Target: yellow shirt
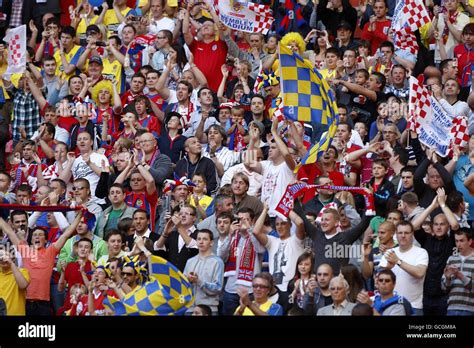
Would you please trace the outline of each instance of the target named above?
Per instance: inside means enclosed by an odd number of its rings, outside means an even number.
[[[84,50],[81,46],[78,45],[74,45],[70,52],[65,54],[66,61],[70,64],[76,64]],[[54,53],[54,57],[56,61],[57,66],[56,73],[57,76],[64,74],[64,69],[61,58],[59,49]],[[76,74],[74,70],[73,72],[65,76],[67,80],[68,79],[72,76]]]
[[[269,300],[257,307],[264,312],[268,312],[272,304],[273,303]],[[255,316],[255,314],[247,307],[246,307],[242,315],[243,316]],[[236,311],[236,313],[239,311],[240,307],[241,306],[239,306]]]
[[[103,59],[103,68],[102,75],[116,76],[115,77],[115,78],[118,84],[118,89],[119,93],[123,93],[124,91],[125,86],[124,85],[124,81],[122,81],[122,65],[116,58],[114,61],[110,62],[108,58],[104,58],[106,59]]]
[[[323,79],[328,79],[335,78],[337,70],[335,69],[331,71],[330,72],[328,68],[326,68],[319,70],[319,71]]]
[[[115,13],[114,9],[108,9],[104,17],[103,24],[107,27],[108,33],[107,32],[108,37],[109,37],[115,33],[113,32],[117,32],[118,28],[121,23],[118,19]],[[125,9],[121,11],[122,16],[126,16],[132,9],[128,7],[125,8]]]
[[[210,204],[211,204],[213,200],[212,197],[205,195],[199,200],[199,205],[202,206],[203,210],[206,210]],[[194,207],[196,207],[195,202],[194,204],[194,199],[191,198],[190,201],[190,205]]]
[[[12,271],[5,273],[0,270],[0,298],[3,298],[6,304],[7,312],[7,316],[16,315],[23,316],[25,315],[26,299],[26,289],[20,290],[13,274]],[[19,268],[20,272],[25,278],[29,283],[30,279],[28,270],[24,268]]]
[[[86,39],[86,34],[87,24],[85,19],[83,18],[82,18],[77,27],[76,32],[77,38],[78,36],[80,40]],[[90,21],[89,25],[94,24],[95,24],[97,20],[99,17],[96,15],[94,15]]]

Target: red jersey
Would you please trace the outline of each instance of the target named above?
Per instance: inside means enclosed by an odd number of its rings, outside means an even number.
[[[380,46],[380,44],[388,39],[388,32],[391,25],[391,21],[387,20],[382,21],[375,21],[375,30],[371,32],[368,30],[370,23],[365,23],[362,33],[361,38],[370,42],[371,42],[371,51],[373,55]]]
[[[201,41],[194,40],[190,47],[192,53],[193,53],[196,66],[199,68],[206,77],[208,82],[209,88],[215,92],[217,92],[219,86],[222,79],[222,74],[221,69],[216,69],[216,67],[220,67],[226,63],[227,51],[228,51],[226,43],[222,40],[212,41],[209,43],[205,43]]]
[[[139,124],[144,128],[146,128],[155,135],[160,135],[161,131],[161,128],[159,124],[158,118],[156,116],[148,115],[147,115],[143,118],[138,120]]]
[[[82,276],[80,272],[80,267],[79,262],[71,262],[67,264],[65,271],[64,277],[67,284],[67,291],[63,307],[59,308],[58,315],[61,315],[62,313],[71,309],[72,305],[70,301],[70,290],[74,284],[78,284],[85,285]],[[92,266],[90,261],[87,261],[84,267],[86,274],[90,273],[92,270]],[[91,280],[91,275],[87,275],[87,279]]]
[[[145,210],[149,213],[150,217],[150,227],[151,231],[154,231],[155,222],[158,199],[158,192],[156,191],[150,195],[146,191],[140,192],[135,192],[127,192],[126,199],[125,197],[125,202],[128,206],[138,208],[136,209],[141,209]]]
[[[122,104],[124,110],[128,104],[131,104],[135,99],[137,97],[141,95],[143,95],[143,93],[135,94],[133,93],[129,90],[128,90],[121,96],[121,100]]]
[[[297,180],[305,181],[309,184],[314,184],[315,179],[323,174],[318,164],[316,162],[311,164],[307,164],[302,166],[299,170],[297,174]],[[332,180],[334,185],[339,186],[344,186],[344,177],[342,173],[336,170],[329,172],[328,173],[329,178]],[[316,194],[316,189],[309,189],[304,195],[302,200],[304,204],[305,203],[313,198]]]
[[[109,289],[105,292],[93,290],[94,301],[94,307],[96,315],[105,315],[105,307],[103,302],[107,296],[118,298],[115,291]],[[83,295],[79,303],[72,306],[70,314],[72,316],[85,316],[88,311],[88,295]]]
[[[471,85],[472,77],[472,70],[474,67],[474,49],[469,49],[463,44],[458,44],[454,49],[454,57],[457,58],[458,64],[458,81],[462,87],[468,87]]]
[[[95,119],[91,119],[92,122],[97,125],[101,126],[103,121],[103,113],[107,113],[111,116],[108,121],[108,130],[107,134],[111,136],[113,136],[111,135],[119,130],[120,122],[120,117],[114,113],[113,109],[110,105],[109,107],[105,108],[106,109],[96,108],[96,113],[97,115]]]

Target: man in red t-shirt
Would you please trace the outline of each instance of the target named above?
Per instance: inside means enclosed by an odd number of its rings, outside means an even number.
[[[373,8],[375,15],[371,16],[369,22],[365,24],[362,33],[361,38],[370,42],[371,42],[371,53],[374,54],[379,47],[382,42],[387,41],[388,37],[388,32],[391,25],[391,21],[386,18],[386,16],[388,9],[386,5],[385,0],[376,0],[373,6]]]
[[[209,5],[205,5],[208,12],[210,12],[214,20],[206,20],[202,25],[199,31],[199,37],[201,38],[199,41],[195,40],[190,30],[189,11],[192,6],[191,0],[188,4],[188,8],[185,12],[185,17],[183,23],[183,32],[186,44],[189,46],[194,56],[194,62],[197,66],[207,78],[209,88],[216,92],[222,79],[222,73],[220,68],[226,61],[228,48],[225,42],[219,39],[216,40],[216,36],[215,25],[220,26],[220,22],[214,10]]]

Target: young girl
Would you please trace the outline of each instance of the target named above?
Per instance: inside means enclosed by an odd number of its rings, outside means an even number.
[[[307,251],[300,255],[297,261],[297,266],[294,279],[289,283],[289,290],[294,287],[293,291],[291,292],[289,300],[293,305],[303,309],[303,303],[304,297],[307,291],[307,286],[311,278],[315,278],[317,276],[312,272],[314,263],[314,255],[310,252]]]
[[[230,150],[241,152],[246,146],[244,138],[246,134],[248,129],[244,116],[245,111],[240,105],[238,106],[234,106],[231,111],[232,116],[231,118],[229,127],[226,127],[227,134],[229,135],[229,144],[228,146]]]

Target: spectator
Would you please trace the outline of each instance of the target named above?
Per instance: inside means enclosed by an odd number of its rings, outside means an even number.
[[[455,242],[458,253],[450,256],[445,267],[441,285],[442,289],[448,293],[448,304],[447,315],[454,316],[472,316],[474,312],[472,297],[472,291],[469,287],[470,282],[472,282],[473,266],[473,262],[472,235],[467,229],[461,229],[455,232]]]
[[[423,315],[423,285],[429,262],[428,254],[426,250],[413,245],[414,237],[414,232],[412,224],[403,220],[396,226],[396,233],[399,246],[391,250],[391,252],[384,256],[387,262],[386,268],[392,270],[398,280],[394,290],[407,299],[411,304],[414,310],[414,315]]]
[[[279,316],[284,314],[280,305],[273,303],[269,299],[269,295],[274,285],[272,276],[269,273],[263,272],[256,275],[255,276],[252,283],[252,287],[254,291],[254,301],[251,301],[249,297],[248,291],[244,288],[239,289],[238,292],[240,299],[240,306],[235,310],[235,315],[252,316],[265,316],[269,315],[274,316]]]
[[[219,296],[223,286],[224,265],[223,261],[212,252],[212,247],[214,243],[213,233],[209,230],[198,230],[197,237],[197,246],[200,253],[187,261],[184,271],[184,273],[193,285],[195,297],[195,303],[203,304],[209,306],[213,315],[217,315],[217,308],[219,301]],[[188,313],[193,312],[195,307],[189,307]]]
[[[320,308],[317,312],[317,316],[346,316],[351,315],[353,309],[355,305],[355,303],[350,302],[346,299],[350,289],[348,282],[341,276],[339,276],[331,279],[329,283],[329,288],[331,292],[333,303],[324,307]]]
[[[3,315],[18,315],[25,316],[26,300],[26,290],[30,282],[30,276],[28,270],[25,268],[18,267],[16,260],[12,252],[11,252],[4,243],[0,249],[0,282],[2,285],[0,292],[0,298],[4,300],[6,305],[6,313]]]

